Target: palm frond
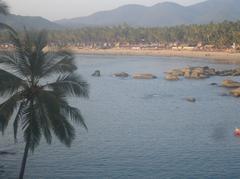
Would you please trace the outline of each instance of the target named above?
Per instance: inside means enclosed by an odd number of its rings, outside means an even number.
[[[51,121],[56,115],[60,114],[60,99],[56,94],[51,91],[45,91],[43,90],[39,92],[36,98],[36,100],[38,119],[40,122],[41,128],[43,132],[45,138],[48,144],[49,143],[50,145],[52,138],[51,131],[52,127],[52,123]],[[61,122],[60,120],[59,123]]]
[[[65,96],[72,96],[85,97],[87,98],[89,94],[89,87],[88,83],[81,78],[81,76],[73,73],[73,74],[62,76],[59,77],[56,82],[48,84],[45,86],[51,89],[55,92],[63,94]]]
[[[0,94],[3,95],[7,95],[5,94],[11,95],[16,92],[20,90],[25,86],[27,85],[25,81],[11,73],[4,70],[0,69]]]
[[[88,129],[83,117],[79,109],[71,106],[69,105],[68,104],[68,103],[64,101],[65,102],[61,102],[61,113],[67,118],[69,118],[78,124],[81,124],[86,130]]]
[[[22,97],[21,93],[17,93],[15,94],[7,100],[1,104],[0,105],[0,129],[3,133],[5,129],[6,128],[8,123],[11,118],[11,115],[12,117],[14,110],[18,107],[18,103],[21,99],[22,101]]]
[[[18,60],[20,59],[18,53],[10,51],[3,51],[5,52],[1,52],[0,57],[0,64],[2,64],[2,65],[18,75],[22,77],[20,78],[26,78],[28,77],[30,73],[29,66],[24,63],[23,60]]]
[[[2,53],[1,51],[0,58],[0,64],[7,65],[5,66],[12,68],[10,69],[16,70],[17,66],[18,59],[17,58],[14,52],[7,51],[3,51]]]
[[[10,67],[14,67],[14,70],[17,70],[21,72],[21,74],[26,75],[27,71],[29,75],[29,69],[22,47],[23,49],[23,46],[18,36],[17,32],[13,28],[6,24],[2,23],[0,23],[0,29],[4,29],[8,32],[11,43],[13,44],[15,48],[14,52],[7,52],[1,53],[0,59],[0,63],[4,63],[5,64],[10,65]]]
[[[29,103],[25,111],[24,111],[25,113],[23,114],[22,127],[24,132],[24,136],[25,142],[29,144],[29,148],[31,149],[32,153],[36,147],[37,146],[39,145],[41,138],[42,134],[41,133],[40,121],[36,119],[38,118],[36,113],[36,109],[34,105],[34,99],[31,99]]]
[[[51,112],[55,113],[59,113],[60,111],[60,99],[58,95],[52,91],[48,91],[42,90],[37,94],[37,97],[39,101],[40,104],[41,102],[41,105],[44,105],[48,112],[53,113]]]
[[[15,143],[17,139],[17,136],[19,123],[21,120],[23,116],[24,112],[25,108],[26,110],[26,106],[27,102],[26,101],[22,101],[20,104],[19,108],[14,121],[13,123],[14,135]]]
[[[46,114],[50,123],[51,124],[48,124],[52,129],[54,133],[58,138],[59,140],[65,144],[65,145],[70,146],[71,143],[75,136],[75,132],[74,129],[70,123],[69,123],[64,115],[62,115],[62,111],[64,114],[64,110],[63,112],[62,108],[64,100],[56,93],[52,91],[44,91],[44,90],[39,93],[38,98],[39,102],[44,110],[44,114]]]
[[[75,64],[74,57],[71,52],[65,51],[61,51],[57,52],[49,52],[45,54],[45,63],[43,67],[44,70],[42,74],[42,77],[48,77],[49,75],[56,74],[70,73],[74,72],[77,68]]]
[[[30,53],[27,55],[32,75],[37,79],[41,77],[43,73],[49,66],[50,65],[46,65],[46,61],[45,58],[46,52],[45,54],[44,49],[47,45],[47,35],[46,31],[41,31],[40,33],[36,35],[34,32],[31,36],[29,35],[28,34],[27,39],[25,43],[27,47],[26,46],[26,51],[27,51]]]
[[[50,119],[51,119],[51,123],[52,125],[53,131],[59,140],[67,146],[70,147],[71,144],[75,137],[75,130],[73,126],[69,123],[65,117],[59,114],[55,114],[53,115],[52,115]]]
[[[31,55],[29,60],[31,65],[32,71],[33,69],[33,74],[36,76],[41,76],[42,72],[44,69],[42,68],[44,64],[45,60],[44,61],[45,55],[44,48],[46,47],[48,42],[47,39],[47,33],[46,31],[42,31],[37,35],[35,34],[32,38],[34,48],[35,48],[33,53]]]
[[[15,64],[14,69],[18,71],[21,75],[26,77],[31,75],[31,70],[30,65],[28,61],[27,55],[26,55],[27,53],[25,49],[25,44],[23,44],[19,38],[17,33],[15,30],[8,26],[7,28],[6,26],[7,32],[8,30],[10,40],[13,45],[14,45],[15,49],[13,53],[14,54],[5,52],[0,58],[2,57],[2,58],[4,57],[6,62],[6,58],[10,58]],[[1,27],[1,22],[0,25]],[[3,25],[5,25],[4,23]],[[13,67],[12,65],[11,67]]]
[[[37,120],[40,121],[40,124],[42,132],[45,138],[47,143],[50,144],[51,144],[52,140],[51,128],[51,124],[49,118],[48,112],[44,104],[42,104],[42,100],[38,98],[36,100],[36,108]]]
[[[37,53],[38,53],[44,50],[44,49],[47,45],[48,41],[47,39],[48,35],[47,31],[44,30],[38,33],[40,34],[36,35],[35,34],[36,39],[35,37],[34,44],[36,48]]]

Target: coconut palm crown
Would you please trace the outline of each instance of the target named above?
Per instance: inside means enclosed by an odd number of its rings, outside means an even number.
[[[25,148],[21,171],[19,178],[23,178],[26,161],[29,148],[32,152],[39,144],[43,135],[47,143],[51,144],[53,134],[63,143],[69,147],[75,136],[75,131],[73,125],[68,119],[82,125],[86,130],[87,128],[79,109],[68,104],[67,97],[88,97],[88,84],[78,75],[74,72],[77,68],[74,62],[74,58],[72,54],[66,51],[51,52],[46,50],[47,42],[47,34],[43,31],[36,33],[26,32],[24,38],[20,39],[15,31],[9,31],[11,40],[15,47],[15,51],[5,52],[0,54],[0,95],[5,97],[5,101],[0,106],[0,129],[3,133],[12,119],[15,140],[17,137],[19,125],[21,126],[25,143]]]

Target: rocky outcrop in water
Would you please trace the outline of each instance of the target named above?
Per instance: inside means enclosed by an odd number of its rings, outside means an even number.
[[[231,80],[225,80],[222,82],[222,86],[224,87],[231,88],[236,88],[240,87],[240,82],[235,81]]]
[[[224,97],[226,96],[229,96],[229,94],[227,93],[222,93],[218,95]]]
[[[166,74],[165,79],[171,81],[175,81],[179,80],[179,77],[177,75],[169,73],[170,74]]]
[[[231,90],[230,93],[232,95],[236,97],[240,97],[240,88],[236,88],[238,89]]]
[[[225,70],[221,71],[217,71],[216,74],[218,76],[240,76],[240,68],[236,68],[236,69]]]
[[[184,74],[185,79],[186,78],[193,79],[202,79],[207,78],[211,76],[215,75],[215,69],[211,68],[210,68],[206,66],[207,67],[189,67],[185,68],[182,70]]]
[[[124,72],[119,72],[121,73],[114,73],[113,76],[116,77],[122,78],[126,78],[130,76],[129,74]]]
[[[168,80],[176,79],[183,76],[184,78],[189,79],[203,79],[208,78],[212,76],[240,76],[240,68],[233,69],[229,70],[217,71],[213,68],[211,68],[207,66],[203,67],[187,67],[180,69],[174,69],[166,73],[165,79]]]
[[[101,75],[100,70],[97,70],[91,75],[95,77],[100,77]]]
[[[236,97],[240,97],[240,82],[235,81],[231,80],[225,80],[223,81],[221,86],[224,87],[228,88],[232,88],[234,89],[230,90],[229,94]]]
[[[184,73],[182,69],[174,69],[170,71],[170,74],[176,76],[184,76]]]
[[[186,97],[185,100],[189,102],[194,103],[196,102],[196,98],[192,97]]]
[[[171,77],[174,78],[183,76],[184,77],[188,79],[202,79],[207,78],[211,76],[216,75],[215,69],[207,67],[186,67],[182,69],[175,69],[170,71],[166,73],[165,79],[167,80],[171,80]]]
[[[219,84],[212,82],[214,83],[210,83],[211,86],[217,86]]]
[[[136,79],[154,79],[158,78],[154,75],[149,73],[135,73],[137,74],[133,74],[133,78]]]

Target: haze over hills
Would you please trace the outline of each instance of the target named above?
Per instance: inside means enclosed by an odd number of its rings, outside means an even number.
[[[6,16],[0,15],[0,22],[2,22],[10,25],[16,29],[23,29],[23,27],[30,29],[34,29],[38,30],[43,29],[61,29],[65,27],[70,28],[78,28],[88,26],[111,26],[118,25],[126,23],[131,26],[153,27],[172,26],[184,24],[205,24],[211,22],[221,22],[225,20],[233,21],[240,20],[240,0],[207,0],[207,1],[193,5],[189,6],[184,6],[174,3],[169,2],[159,3],[155,5],[150,7],[139,5],[126,5],[113,10],[105,11],[98,12],[94,14],[89,16],[70,19],[65,19],[52,22],[48,20],[41,17],[24,16],[12,15]]]
[[[22,16],[16,15],[11,14],[11,15],[4,16],[6,15],[0,15],[0,22],[5,23],[9,25],[15,29],[20,30],[24,29],[25,26],[28,29],[34,30],[47,29],[51,30],[52,29],[57,29],[61,28],[61,26],[55,23],[41,17],[26,16]]]
[[[127,5],[108,11],[101,11],[89,16],[70,19],[66,19],[55,21],[55,22],[64,26],[72,27],[95,26],[108,26],[117,25],[121,24],[126,23],[132,26],[142,26],[146,27],[161,26],[171,26],[185,24],[203,24],[211,22],[220,22],[226,20],[235,21],[240,19],[240,0],[209,0],[204,2],[189,6],[182,6],[178,4],[169,2],[161,3],[157,4],[153,6],[149,7],[138,5]]]

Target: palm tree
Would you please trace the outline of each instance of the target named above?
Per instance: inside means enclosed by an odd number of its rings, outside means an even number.
[[[74,72],[77,68],[74,62],[74,58],[71,53],[64,51],[52,52],[46,51],[47,41],[47,36],[46,32],[32,33],[26,32],[24,39],[19,39],[18,35],[13,31],[9,31],[12,42],[15,46],[14,52],[6,52],[0,55],[0,63],[2,68],[0,70],[0,95],[7,98],[0,106],[0,129],[3,133],[11,119],[13,120],[14,138],[17,138],[18,127],[21,126],[25,143],[25,147],[19,179],[23,179],[28,154],[29,150],[33,152],[35,148],[39,145],[41,137],[44,136],[48,144],[51,144],[52,138],[52,134],[55,134],[58,139],[67,146],[70,146],[75,136],[75,131],[73,126],[69,119],[81,125],[87,130],[87,127],[81,114],[79,109],[69,105],[69,103],[66,98],[70,96],[77,97],[88,97],[88,84],[78,75]]]

